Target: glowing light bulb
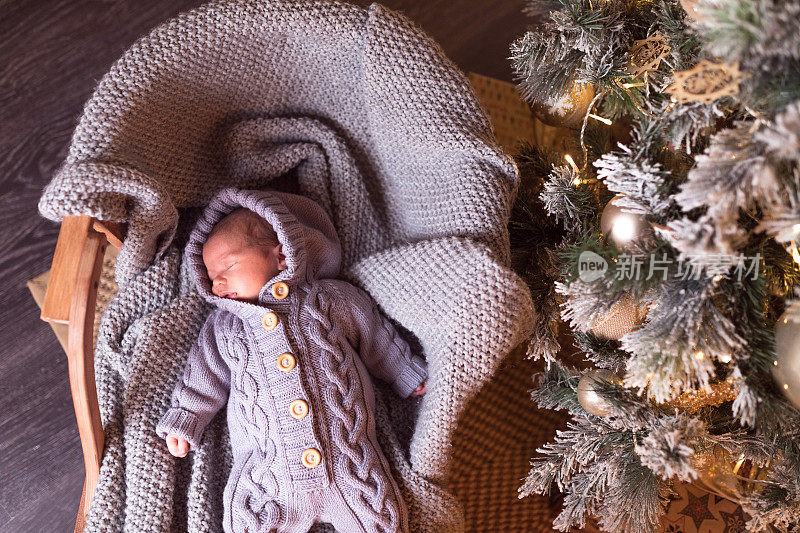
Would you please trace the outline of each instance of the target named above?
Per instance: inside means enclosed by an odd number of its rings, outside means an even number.
[[[796,263],[800,264],[800,252],[797,247],[796,243],[793,240],[790,248],[792,257],[793,259]]]
[[[783,386],[784,390],[788,390],[789,386],[788,384],[784,384]]]
[[[719,360],[723,363],[728,363],[732,360],[732,356],[729,354],[724,354],[719,356]]]
[[[614,220],[612,233],[616,241],[621,242],[626,242],[632,239],[636,234],[637,223],[635,218],[626,214],[621,214]]]
[[[703,351],[699,351],[695,354],[695,358],[698,360],[702,360],[703,359],[705,355]]]
[[[773,363],[774,366],[778,366],[778,361],[776,360],[774,360]]]
[[[744,454],[740,454],[740,455],[737,459],[737,461],[733,468],[733,470],[734,474],[738,474],[738,472],[745,460],[745,458]]]
[[[608,125],[612,125],[612,121],[609,119],[591,113],[587,115],[594,119],[604,123]]]
[[[564,158],[571,167],[572,168],[574,172],[579,173],[580,171],[574,160],[570,154],[565,154]]]

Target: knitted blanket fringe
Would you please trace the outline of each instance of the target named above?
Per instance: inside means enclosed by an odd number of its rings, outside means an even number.
[[[464,409],[510,351],[528,337],[537,318],[526,284],[511,269],[507,223],[519,180],[513,161],[497,147],[488,120],[464,76],[429,37],[403,16],[374,3],[366,9],[335,1],[212,1],[164,23],[132,45],[100,81],[73,134],[68,157],[45,190],[38,206],[42,216],[55,221],[78,213],[129,225],[116,265],[117,292],[102,316],[95,355],[97,387],[106,442],[99,483],[87,521],[87,531],[220,531],[222,490],[231,464],[224,414],[216,416],[190,460],[174,461],[154,430],[209,308],[195,291],[182,249],[202,206],[222,187],[271,188],[306,195],[324,206],[341,238],[343,278],[367,291],[429,366],[428,390],[417,413],[383,386],[376,388],[378,435],[407,501],[412,531],[450,532],[465,529],[458,502],[444,489],[453,432]]]

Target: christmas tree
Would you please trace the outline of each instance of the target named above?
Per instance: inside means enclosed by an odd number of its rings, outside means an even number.
[[[530,1],[526,11],[536,23],[510,47],[520,93],[542,120],[573,128],[572,154],[555,154],[525,143],[517,160],[522,182],[510,224],[515,267],[528,281],[542,317],[529,345],[529,356],[546,360],[546,370],[537,376],[532,399],[542,408],[568,410],[572,420],[534,458],[519,496],[549,492],[554,486],[564,493],[564,506],[554,524],[561,531],[583,526],[588,516],[596,516],[605,531],[640,532],[656,529],[675,482],[696,482],[737,501],[750,516],[748,531],[790,530],[800,524],[800,195],[800,2],[772,0],[637,0]],[[575,345],[591,368],[574,368],[556,359],[560,321],[570,326]]]

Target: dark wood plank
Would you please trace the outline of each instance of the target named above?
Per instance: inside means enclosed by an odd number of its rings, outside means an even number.
[[[70,137],[84,103],[110,66],[137,37],[179,12],[203,3],[195,0],[44,0],[29,2],[0,0],[0,159],[0,273],[4,282],[0,292],[0,469],[0,528],[3,532],[72,531],[83,480],[83,465],[67,380],[66,359],[47,324],[40,321],[38,310],[24,283],[49,268],[59,228],[38,216],[37,204],[41,191],[65,156]],[[443,49],[462,69],[512,81],[507,55],[509,42],[523,31],[526,23],[521,11],[524,0],[387,0],[382,4],[405,13],[441,44]]]

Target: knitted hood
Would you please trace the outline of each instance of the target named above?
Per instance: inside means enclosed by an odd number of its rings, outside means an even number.
[[[250,303],[218,297],[211,292],[211,284],[202,256],[202,248],[215,224],[234,210],[241,207],[247,208],[264,218],[274,228],[286,259],[287,268],[282,270],[260,289],[259,304],[275,309],[290,305],[290,299],[280,300],[272,296],[270,288],[276,282],[283,281],[291,288],[296,285],[309,284],[316,279],[337,277],[341,267],[341,245],[332,221],[319,204],[307,197],[273,190],[244,190],[233,188],[225,188],[218,192],[205,209],[191,232],[186,248],[186,257],[199,292],[207,301],[237,314],[263,313],[263,308]]]

